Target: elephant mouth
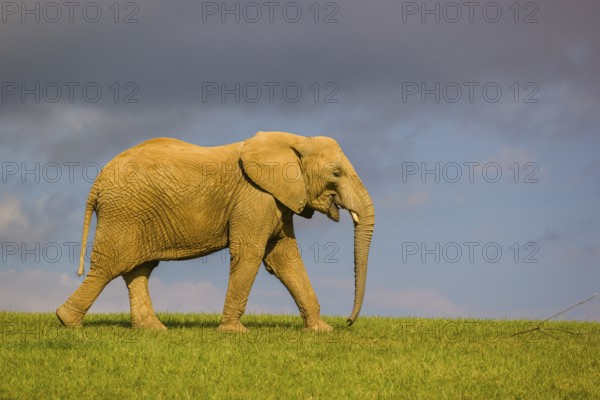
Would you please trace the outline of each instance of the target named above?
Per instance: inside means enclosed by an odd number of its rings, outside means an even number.
[[[339,211],[341,207],[335,200],[335,196],[331,196],[331,200],[327,212],[327,216],[334,221],[339,223]],[[359,216],[355,211],[348,209],[349,212],[355,226],[359,224]]]
[[[335,196],[331,196],[331,200],[327,211],[327,216],[332,220],[336,222],[339,222],[339,209],[340,207],[336,204],[335,200]]]

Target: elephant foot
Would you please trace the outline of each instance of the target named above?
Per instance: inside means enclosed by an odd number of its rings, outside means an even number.
[[[233,323],[221,323],[217,329],[217,332],[224,333],[248,333],[249,331],[240,321]]]
[[[321,319],[319,319],[312,323],[307,323],[304,330],[306,331],[317,332],[331,332],[334,330],[331,326]]]
[[[153,330],[158,331],[162,331],[167,330],[167,327],[163,324],[155,317],[153,318],[147,318],[141,321],[135,321],[137,322],[132,321],[132,328],[135,329]]]
[[[61,306],[56,310],[56,315],[61,323],[63,325],[67,327],[76,327],[78,328],[83,326],[83,320],[85,313],[77,309],[68,303],[70,302],[68,301]]]

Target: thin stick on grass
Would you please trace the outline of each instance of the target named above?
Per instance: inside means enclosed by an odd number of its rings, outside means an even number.
[[[557,328],[543,328],[542,325],[548,321],[554,318],[571,310],[572,309],[590,301],[596,297],[599,293],[595,293],[590,297],[578,303],[569,307],[562,311],[549,317],[542,321],[536,326],[533,328],[518,332],[510,336],[512,337],[531,332],[537,331],[556,339],[557,338],[544,331],[547,330],[555,330],[564,332],[572,334],[583,334],[580,332],[573,332],[568,330]]]

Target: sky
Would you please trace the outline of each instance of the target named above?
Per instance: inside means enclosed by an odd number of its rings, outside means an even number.
[[[108,2],[2,2],[0,16],[0,310],[47,312],[58,308],[83,280],[76,275],[85,201],[98,169],[121,151],[152,137],[173,137],[200,145],[213,146],[246,140],[258,131],[280,130],[307,136],[330,136],[337,140],[373,197],[376,215],[363,315],[481,318],[526,318],[543,319],[598,292],[600,285],[600,112],[599,1],[496,1],[490,2],[318,1],[314,2],[158,1]],[[349,315],[353,300],[353,234],[350,216],[345,212],[338,224],[319,214],[308,220],[296,218],[296,236],[323,315]],[[228,252],[222,251],[202,259],[161,263],[150,278],[150,291],[157,311],[221,313],[228,279]],[[299,313],[283,285],[261,268],[249,298],[247,313]],[[127,289],[118,277],[102,293],[90,312],[129,312]],[[595,299],[561,316],[566,319],[600,321],[600,299]]]

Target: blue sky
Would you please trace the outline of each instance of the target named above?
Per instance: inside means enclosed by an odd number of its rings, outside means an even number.
[[[440,22],[431,14],[406,14],[408,2],[321,2],[318,16],[308,3],[292,3],[303,10],[299,19],[276,8],[270,23],[266,7],[257,23],[251,9],[240,8],[239,23],[232,14],[210,13],[206,2],[189,1],[122,3],[119,16],[101,0],[102,15],[98,21],[76,9],[71,23],[66,9],[60,18],[40,6],[40,22],[19,10],[3,14],[0,29],[0,76],[2,95],[0,106],[0,243],[0,310],[53,311],[78,285],[76,258],[69,259],[70,243],[80,241],[84,203],[97,168],[125,149],[150,137],[169,136],[209,147],[244,140],[260,130],[282,130],[308,136],[325,135],[336,138],[373,196],[377,216],[363,315],[501,318],[544,318],[598,291],[600,283],[599,145],[600,65],[597,17],[600,5],[593,1],[520,2],[518,17],[509,2],[481,2],[469,22],[466,8],[456,23],[440,3]],[[296,219],[296,230],[305,263],[325,315],[348,315],[353,300],[352,225],[346,212],[338,225],[319,214],[311,220]],[[221,312],[228,278],[227,253],[216,253],[204,259],[162,263],[151,278],[150,291],[159,311]],[[251,293],[248,312],[298,313],[282,285],[262,268]],[[126,287],[119,277],[105,289],[91,311],[128,311]],[[600,321],[600,304],[597,299],[566,314],[565,318]],[[497,22],[480,11],[489,3],[503,11]],[[207,90],[214,87],[229,89],[224,98]],[[434,172],[421,176],[421,169],[434,170],[439,164],[439,183]],[[237,2],[226,2],[228,9],[235,9]],[[294,90],[303,91],[296,102]],[[256,101],[256,86],[263,95]],[[432,10],[437,2],[424,2]],[[416,174],[405,174],[417,165]],[[458,165],[462,176],[455,180]]]

